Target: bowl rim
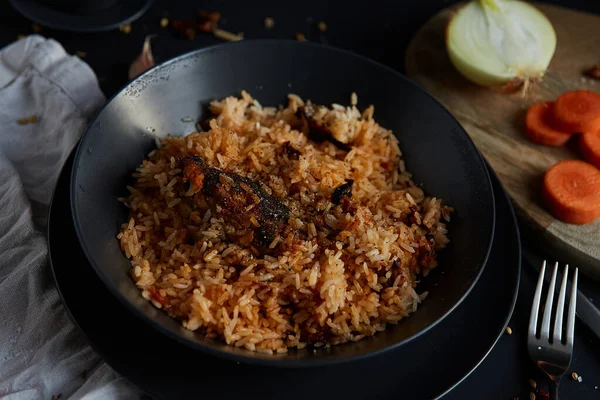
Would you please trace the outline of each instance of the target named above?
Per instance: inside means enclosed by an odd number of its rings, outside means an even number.
[[[379,355],[404,345],[430,331],[455,310],[472,291],[487,264],[494,239],[496,223],[496,207],[490,175],[483,157],[460,122],[448,111],[446,107],[425,89],[398,71],[367,57],[351,51],[327,45],[307,41],[301,42],[285,39],[253,39],[234,42],[222,43],[187,52],[158,64],[129,82],[114,94],[90,120],[78,144],[72,168],[69,197],[72,218],[81,249],[98,276],[111,293],[116,297],[136,316],[169,338],[173,339],[195,350],[199,350],[205,353],[234,361],[269,367],[299,368],[323,366],[349,362]],[[91,255],[79,218],[79,206],[76,193],[76,186],[78,171],[78,165],[82,158],[90,136],[91,129],[107,107],[130,88],[138,84],[163,68],[203,54],[215,52],[230,48],[264,44],[275,45],[309,46],[357,58],[361,61],[386,70],[426,95],[440,107],[460,128],[461,134],[465,136],[470,147],[468,151],[474,151],[486,178],[484,183],[490,195],[488,201],[492,209],[492,213],[485,252],[475,275],[466,290],[454,304],[442,315],[424,328],[403,339],[376,350],[354,355],[338,357],[327,355],[316,357],[289,359],[279,358],[278,354],[270,355],[243,349],[240,353],[226,352],[200,343],[175,332],[157,322],[134,304],[116,287]],[[352,345],[352,343],[346,343],[342,345]]]

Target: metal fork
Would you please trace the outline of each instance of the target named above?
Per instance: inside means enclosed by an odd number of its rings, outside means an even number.
[[[538,317],[546,267],[546,261],[544,261],[539,276],[531,311],[528,333],[528,349],[530,357],[536,364],[551,380],[550,391],[551,399],[558,400],[558,394],[559,382],[564,373],[568,370],[572,357],[574,341],[574,332],[576,309],[578,271],[576,267],[573,275],[566,327],[563,327],[563,316],[567,286],[569,265],[565,266],[556,309],[556,314],[554,322],[553,335],[550,336],[551,317],[555,292],[555,288],[558,266],[556,261],[552,274],[543,313],[541,327],[538,331]],[[566,332],[566,339],[563,341],[563,328]]]

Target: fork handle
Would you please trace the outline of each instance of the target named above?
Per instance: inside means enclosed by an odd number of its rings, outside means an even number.
[[[557,380],[551,379],[550,382],[549,388],[550,400],[558,400],[559,398],[558,394],[559,388],[559,380]]]

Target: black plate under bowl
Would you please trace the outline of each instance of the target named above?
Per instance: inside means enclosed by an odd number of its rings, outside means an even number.
[[[497,178],[492,175],[498,217],[493,244],[488,263],[472,293],[453,313],[427,332],[412,341],[409,346],[402,346],[381,355],[358,361],[325,367],[293,370],[253,366],[228,361],[191,350],[178,341],[167,339],[138,318],[133,317],[109,291],[94,272],[78,244],[70,214],[69,199],[69,186],[73,153],[61,173],[51,205],[48,232],[51,265],[58,289],[70,315],[94,347],[111,367],[157,399],[188,399],[198,397],[198,393],[207,398],[314,399],[431,399],[446,393],[465,378],[487,355],[503,333],[514,308],[519,284],[521,255],[518,229],[512,208]]]
[[[101,6],[102,2],[98,0],[90,2],[96,7],[83,7],[84,3],[77,0],[56,0],[52,1],[36,0],[10,0],[13,7],[25,17],[46,27],[59,30],[79,32],[101,32],[116,29],[120,26],[134,21],[147,11],[154,0],[133,0],[105,1],[106,6]]]
[[[493,191],[483,159],[466,133],[446,109],[422,89],[394,70],[352,53],[316,44],[291,41],[263,41],[238,42],[204,49],[181,56],[153,69],[131,83],[112,99],[89,126],[77,150],[71,183],[71,205],[76,232],[87,258],[106,286],[131,310],[162,332],[194,348],[242,361],[290,367],[308,366],[343,361],[375,354],[406,343],[444,318],[464,299],[477,280],[485,265],[492,242],[495,217]],[[419,287],[420,291],[428,290],[430,294],[417,313],[373,337],[354,343],[313,350],[291,351],[283,355],[267,355],[229,346],[188,330],[143,299],[128,274],[130,267],[115,238],[122,223],[127,220],[127,211],[116,199],[126,194],[125,187],[135,169],[155,146],[155,136],[184,134],[194,130],[194,124],[185,121],[203,119],[208,101],[239,93],[246,89],[264,105],[281,105],[290,91],[320,104],[348,103],[351,92],[357,92],[360,108],[375,104],[375,119],[384,126],[393,130],[398,138],[408,168],[426,192],[442,198],[455,209],[449,229],[450,245],[440,253],[439,265]]]

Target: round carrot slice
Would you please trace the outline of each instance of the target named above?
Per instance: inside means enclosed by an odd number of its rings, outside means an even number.
[[[580,143],[582,153],[585,160],[599,168],[600,168],[600,133],[586,133],[581,136]]]
[[[552,102],[545,102],[532,105],[529,109],[525,119],[526,130],[528,138],[534,142],[544,145],[557,147],[564,145],[569,139],[571,135],[555,129],[552,125]]]
[[[543,184],[543,196],[550,211],[554,217],[564,222],[574,224],[583,224],[591,222],[600,217],[600,170],[591,164],[576,160],[565,160],[556,164],[546,172]]]
[[[570,133],[595,132],[600,129],[600,95],[590,91],[582,90],[566,91],[558,97],[553,108],[553,113],[557,128]]]

